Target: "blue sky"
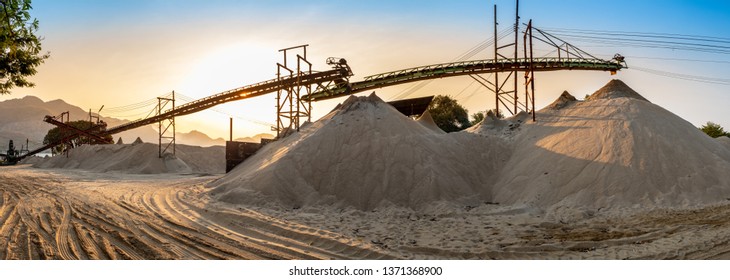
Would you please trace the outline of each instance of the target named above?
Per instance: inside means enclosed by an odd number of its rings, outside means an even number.
[[[423,65],[447,62],[493,34],[492,6],[498,3],[500,30],[514,23],[514,1],[88,1],[36,1],[32,15],[39,20],[44,49],[51,52],[52,58],[39,68],[39,72],[33,79],[38,86],[30,89],[19,89],[4,99],[35,95],[47,100],[62,99],[85,108],[120,106],[153,98],[173,90],[194,98],[272,78],[281,57],[276,50],[293,45],[310,44],[310,59],[317,69],[327,69],[324,60],[329,56],[346,57],[355,73],[354,81],[371,74]],[[687,34],[730,38],[730,1],[524,1],[519,4],[522,22],[532,19],[537,27]],[[730,120],[724,111],[730,103],[730,86],[693,82],[652,75],[629,68],[614,77],[602,72],[560,72],[537,75],[538,106],[545,106],[566,89],[578,97],[591,93],[613,78],[622,79],[647,98],[698,126],[707,121],[715,121],[730,129]],[[572,43],[602,58],[610,58],[615,52],[626,56],[628,65],[694,75],[725,78],[730,55],[662,49],[643,48],[584,42]],[[274,123],[273,96],[221,105],[220,110],[251,120],[239,122],[236,129],[238,136],[269,131],[263,123]],[[460,100],[471,113],[493,108],[492,98],[475,87],[468,88],[469,78],[451,78],[431,82],[411,97],[439,94],[457,95],[464,90]],[[216,137],[227,135],[227,115],[214,112],[202,112],[179,120],[179,131],[197,129]],[[386,101],[406,89],[406,85],[376,91]],[[329,111],[336,102],[315,103],[315,116],[320,116]],[[491,51],[483,51],[472,59],[492,59]],[[712,63],[680,60],[662,60],[657,58],[716,61]]]

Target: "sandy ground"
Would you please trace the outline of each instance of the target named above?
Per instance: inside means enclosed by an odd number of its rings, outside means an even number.
[[[374,259],[394,258],[371,244],[354,240],[323,230],[282,220],[247,209],[232,210],[209,207],[194,199],[202,190],[201,184],[215,177],[190,175],[159,175],[105,174],[74,170],[42,170],[21,165],[13,167],[4,167],[0,175],[0,190],[2,194],[0,201],[0,259],[340,259],[359,258]]]
[[[104,174],[73,170],[44,170],[21,166],[5,167],[0,175],[2,196],[0,202],[0,259],[402,259],[718,259],[730,259],[730,202],[694,209],[628,209],[580,213],[568,218],[544,217],[544,212],[491,204],[462,208],[448,204],[434,206],[431,213],[394,206],[368,211],[327,206],[316,206],[294,209],[265,205],[250,206],[215,202],[206,194],[204,185],[220,176],[166,174],[160,175]]]

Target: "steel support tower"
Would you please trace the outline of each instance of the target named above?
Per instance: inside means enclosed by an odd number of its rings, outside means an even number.
[[[158,125],[159,138],[158,145],[159,157],[162,158],[166,151],[171,147],[173,156],[177,155],[176,154],[175,139],[175,116],[173,115],[168,118],[163,119],[159,120]],[[163,97],[158,97],[158,103],[157,110],[158,116],[163,114],[163,110],[170,105],[171,108],[168,110],[175,110],[175,93],[173,90],[171,98]],[[170,134],[170,128],[172,129]]]
[[[307,121],[311,121],[311,100],[301,100],[302,93],[308,96],[312,93],[312,87],[311,83],[307,83],[303,84],[301,80],[302,75],[312,75],[312,65],[307,59],[307,44],[278,50],[283,53],[283,64],[277,62],[277,80],[283,84],[283,79],[295,77],[296,81],[278,89],[276,98],[277,104],[277,120],[276,127],[271,128],[277,132],[277,138],[285,136],[282,133],[286,134],[294,130],[299,131],[301,125],[300,120],[307,117]],[[301,53],[296,53],[296,69],[291,69],[287,59],[289,52],[296,51],[301,49]]]

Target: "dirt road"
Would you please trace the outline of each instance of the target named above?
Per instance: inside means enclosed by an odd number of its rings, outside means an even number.
[[[33,169],[26,166],[3,168],[0,178],[0,259],[337,259],[364,258],[368,259],[393,258],[378,251],[371,247],[332,233],[280,220],[249,210],[232,211],[211,209],[193,199],[203,190],[202,184],[215,178],[210,176],[190,175],[130,175],[89,173],[81,171],[54,171]]]

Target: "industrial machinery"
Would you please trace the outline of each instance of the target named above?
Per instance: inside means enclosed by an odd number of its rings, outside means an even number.
[[[9,140],[9,144],[8,149],[5,153],[0,153],[0,165],[13,165],[20,161],[20,151],[15,149],[14,145],[13,140]]]

